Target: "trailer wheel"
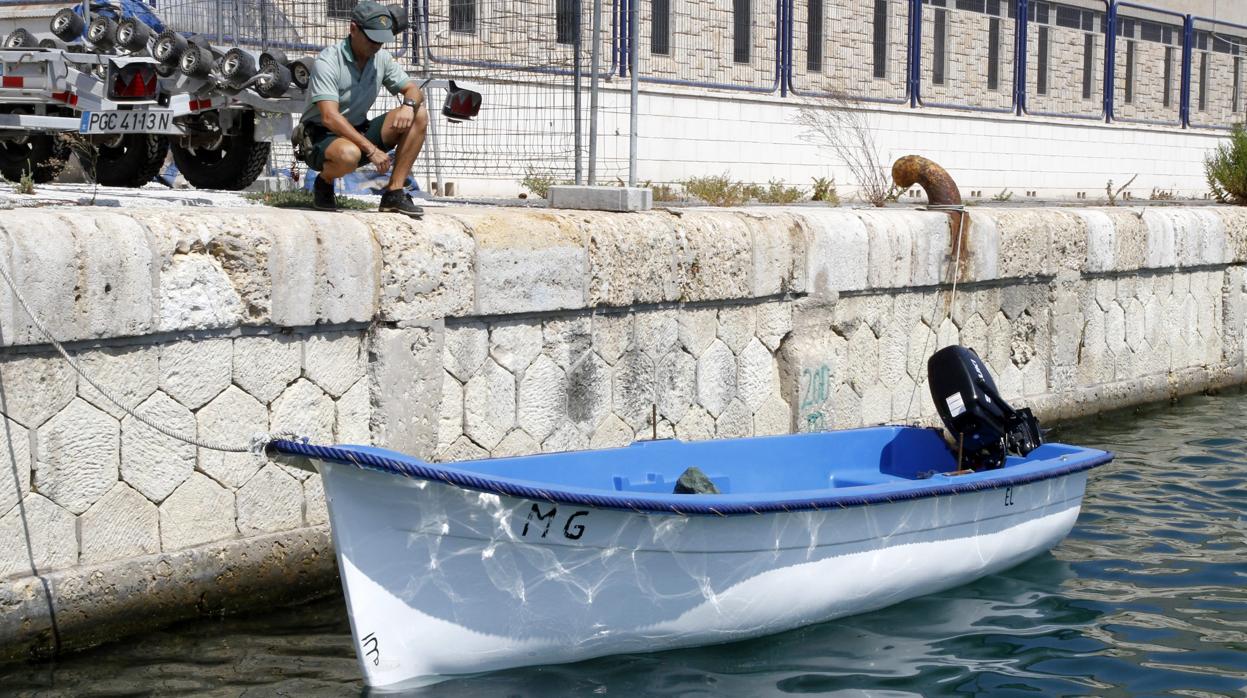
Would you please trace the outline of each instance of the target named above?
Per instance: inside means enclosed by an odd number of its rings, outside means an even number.
[[[79,153],[84,172],[101,185],[137,188],[147,184],[159,173],[168,151],[168,141],[164,136],[153,134],[124,134],[112,141],[97,145],[95,155]],[[89,159],[95,158],[93,173]]]
[[[254,140],[254,114],[247,114],[236,134],[222,136],[214,147],[186,147],[176,142],[172,144],[173,159],[179,170],[192,186],[202,189],[241,190],[252,184],[262,172],[269,159],[271,143]]]
[[[70,146],[55,134],[30,134],[23,139],[0,142],[0,173],[6,180],[18,182],[28,171],[35,183],[46,183],[55,180],[64,169],[70,156]]]

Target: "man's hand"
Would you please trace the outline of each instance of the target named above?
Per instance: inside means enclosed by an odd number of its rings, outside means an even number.
[[[414,120],[415,112],[418,107],[415,107],[404,104],[398,108],[393,121],[393,127],[400,132],[404,132],[410,128]]]
[[[379,148],[373,147],[371,151],[368,155],[369,160],[375,168],[378,173],[384,175],[390,170],[390,160],[387,154]]]

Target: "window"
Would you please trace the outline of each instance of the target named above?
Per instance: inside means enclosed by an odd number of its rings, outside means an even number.
[[[1094,34],[1086,33],[1084,37],[1083,73],[1082,96],[1083,99],[1091,99],[1093,94],[1094,76],[1094,58],[1096,47],[1096,38]]]
[[[1164,55],[1163,79],[1162,105],[1168,108],[1171,104],[1172,80],[1173,55],[1174,48],[1166,45]]]
[[[1233,60],[1232,91],[1232,110],[1235,114],[1240,111],[1241,107],[1241,57],[1236,56]]]
[[[1049,32],[1049,27],[1045,26],[1040,26],[1038,32],[1037,80],[1037,92],[1040,96],[1048,94]]]
[[[1206,111],[1207,105],[1208,75],[1208,52],[1201,52],[1200,57],[1199,92],[1199,96],[1198,107],[1199,111]]]
[[[332,19],[349,20],[356,4],[358,0],[328,0],[327,9],[327,16]]]
[[[944,85],[946,80],[945,70],[946,56],[947,14],[947,9],[936,9],[934,13],[933,66],[932,83],[936,85]]]
[[[999,55],[1000,33],[1000,20],[993,16],[989,21],[987,80],[988,89],[994,91],[999,89]]]
[[[1128,104],[1133,103],[1134,71],[1135,53],[1135,42],[1129,39],[1126,43],[1126,55],[1124,95],[1124,102]]]
[[[651,6],[652,10],[651,45],[650,50],[652,55],[670,55],[670,0],[652,0]]]
[[[733,60],[737,63],[750,63],[750,48],[751,38],[750,34],[752,21],[751,0],[733,0]]]
[[[823,0],[808,0],[809,5],[808,16],[807,51],[807,71],[818,73],[822,71],[823,47]]]
[[[476,0],[450,0],[450,28],[452,32],[475,33],[476,9]]]
[[[888,0],[875,0],[874,6],[873,23],[873,78],[887,78],[888,38]]]
[[[575,44],[579,35],[580,20],[579,13],[579,0],[556,0],[556,41],[561,44]]]

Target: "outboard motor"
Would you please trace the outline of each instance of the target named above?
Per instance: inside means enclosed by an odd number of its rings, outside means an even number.
[[[958,447],[960,467],[976,470],[996,469],[1003,466],[1007,454],[1026,455],[1043,443],[1038,423],[1028,407],[1015,411],[1000,396],[993,380],[979,356],[972,349],[954,345],[939,350],[928,359],[928,376],[932,397],[942,421]]]

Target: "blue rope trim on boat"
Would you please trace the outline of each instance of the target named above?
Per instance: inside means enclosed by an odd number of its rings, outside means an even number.
[[[285,440],[273,440],[269,446],[277,452],[358,467],[417,479],[442,482],[460,488],[533,500],[657,514],[675,514],[687,516],[727,516],[784,512],[815,511],[834,506],[845,508],[914,500],[950,494],[962,494],[1022,485],[1055,478],[1095,468],[1113,460],[1113,453],[1083,459],[1069,465],[1023,474],[995,477],[985,480],[955,482],[894,492],[859,495],[836,495],[808,500],[772,500],[756,502],[700,503],[697,497],[690,497],[687,504],[610,494],[603,495],[540,489],[513,482],[435,467],[428,464],[397,459],[335,447],[320,446]]]

